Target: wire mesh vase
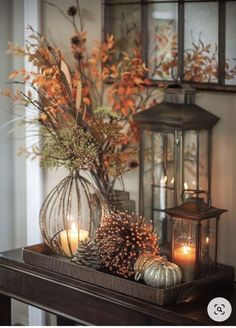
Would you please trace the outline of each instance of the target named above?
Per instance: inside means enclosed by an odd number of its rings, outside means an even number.
[[[53,189],[46,198],[40,210],[40,226],[43,238],[45,242],[54,252],[68,257],[72,257],[79,247],[79,243],[89,238],[93,238],[98,227],[102,222],[102,220],[108,209],[107,203],[99,191],[84,177],[77,173],[69,175],[65,178],[57,185]]]

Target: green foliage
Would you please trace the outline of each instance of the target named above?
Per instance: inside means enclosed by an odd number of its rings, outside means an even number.
[[[113,111],[111,107],[103,106],[101,107],[96,108],[93,112],[95,117],[106,118],[110,118],[117,119],[121,118],[121,115],[120,115],[116,112]]]
[[[62,128],[57,130],[57,134],[50,135],[43,147],[41,151],[41,165],[46,168],[52,168],[62,166],[70,170],[90,169],[93,168],[95,161],[97,157],[97,148],[91,136],[88,132],[86,132],[81,128],[75,127],[73,128]]]

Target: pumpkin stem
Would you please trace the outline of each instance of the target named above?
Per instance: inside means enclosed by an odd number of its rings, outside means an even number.
[[[135,273],[135,278],[134,276],[135,281],[141,280],[140,279],[142,275],[140,272],[136,272],[138,273]]]
[[[166,256],[162,256],[161,259],[162,264],[166,264],[168,261],[168,260]]]

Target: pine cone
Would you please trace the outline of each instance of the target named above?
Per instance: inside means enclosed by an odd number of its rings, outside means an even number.
[[[80,243],[76,254],[74,256],[72,260],[74,262],[80,265],[91,267],[95,269],[99,269],[101,266],[100,257],[98,253],[98,247],[94,241],[88,239]]]

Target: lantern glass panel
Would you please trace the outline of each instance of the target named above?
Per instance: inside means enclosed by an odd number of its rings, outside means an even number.
[[[183,273],[183,280],[187,282],[187,281],[191,281],[195,278],[196,258],[196,222],[194,221],[177,218],[173,218],[174,222],[173,227],[173,238],[172,261],[178,265],[181,269]]]
[[[174,205],[174,133],[169,134],[160,132],[155,132],[144,130],[143,133],[143,143],[144,147],[143,156],[143,175],[142,179],[143,187],[143,215],[148,219],[154,219],[154,210],[163,210]]]
[[[175,193],[174,188],[175,184],[174,180],[175,157],[174,159],[175,151],[175,142],[174,133],[159,132],[143,130],[143,151],[142,155],[143,159],[143,174],[142,178],[143,192],[143,209],[142,213],[146,219],[151,219],[159,239],[159,243],[162,253],[168,256],[170,255],[170,246],[168,248],[166,243],[170,244],[170,224],[164,211],[167,208],[174,206],[175,202]]]
[[[144,194],[143,200],[144,204],[143,205],[143,214],[145,218],[150,219],[152,218],[152,181],[153,177],[152,168],[152,132],[150,131],[143,131],[144,152],[143,153],[143,178],[142,176],[143,182],[143,196]]]
[[[155,185],[158,185],[164,187],[169,187],[173,188],[174,182],[174,134],[160,133],[154,133],[154,150],[153,148],[154,156],[154,181]]]
[[[219,39],[218,30],[218,10],[219,4],[215,1],[211,1],[207,2],[185,3],[185,9],[184,14],[185,18],[184,45],[184,81],[192,81],[204,83],[214,83],[218,82],[218,37]]]
[[[118,61],[120,56],[122,51],[129,52],[136,47],[136,42],[140,37],[141,15],[141,8],[140,4],[127,4],[123,3],[125,4],[120,4],[109,6],[109,16],[107,19],[107,29],[106,33],[114,35],[116,39],[117,52],[117,59]]]
[[[177,3],[153,3],[148,5],[148,32],[149,30],[148,58],[150,77],[154,80],[174,80],[177,75],[177,60],[178,42],[177,37],[178,15],[178,7]]]
[[[183,164],[184,162],[183,172],[182,189],[192,189],[203,190],[208,192],[208,151],[208,130],[201,130],[199,131],[186,131],[184,135],[184,143]]]
[[[167,229],[166,214],[162,211],[174,205],[174,133],[152,132],[151,141],[151,152],[150,159],[152,164],[153,182],[152,187],[151,208],[152,208],[150,217],[153,221],[154,226],[156,231],[159,238],[159,243],[161,247],[166,244],[168,228]],[[147,198],[144,193],[145,203],[147,203]]]
[[[197,189],[207,191],[209,191],[208,180],[208,173],[209,175],[208,168],[209,145],[208,140],[208,131],[204,130],[201,130],[199,133],[199,188]]]
[[[164,244],[162,243],[165,243],[167,229],[166,224],[166,215],[164,212],[160,211],[155,211],[154,214],[153,223],[155,230],[156,233],[158,237],[158,242],[160,246]]]
[[[154,182],[156,185],[160,185],[162,180],[163,179],[165,175],[164,158],[165,158],[164,154],[165,150],[164,135],[163,133],[155,132],[153,132],[154,144],[153,143],[154,168]]]
[[[154,211],[153,225],[158,238],[158,242],[160,249],[160,253],[170,258],[171,254],[170,253],[170,247],[172,239],[171,232],[171,224],[170,219],[167,214],[161,211]]]
[[[158,237],[158,241],[160,248],[162,254],[168,256],[170,255],[170,251],[167,246],[170,245],[170,240],[169,236],[170,232],[170,225],[168,221],[167,216],[164,212],[165,209],[168,208],[172,207],[174,202],[174,190],[170,190],[165,188],[155,188],[154,197],[154,206],[152,218],[153,219],[153,223],[156,233]]]
[[[236,83],[236,62],[235,58],[236,40],[235,36],[236,22],[235,18],[236,16],[236,2],[226,1],[226,37],[225,39],[226,43],[226,51],[225,58],[226,56],[225,71],[225,83],[229,85],[235,85]]]
[[[201,275],[203,275],[214,272],[216,263],[215,264],[216,250],[216,218],[213,218],[202,221],[202,230],[201,251],[201,262],[200,271]]]
[[[184,167],[183,176],[183,189],[196,189],[197,183],[197,176],[198,158],[197,153],[198,145],[198,141],[197,132],[195,131],[187,131],[185,132],[184,141],[184,152],[183,157],[184,155],[183,163]]]
[[[164,187],[157,187],[155,188],[154,189],[154,209],[163,210],[164,210],[173,206],[174,200],[174,192],[173,190],[169,190]]]

